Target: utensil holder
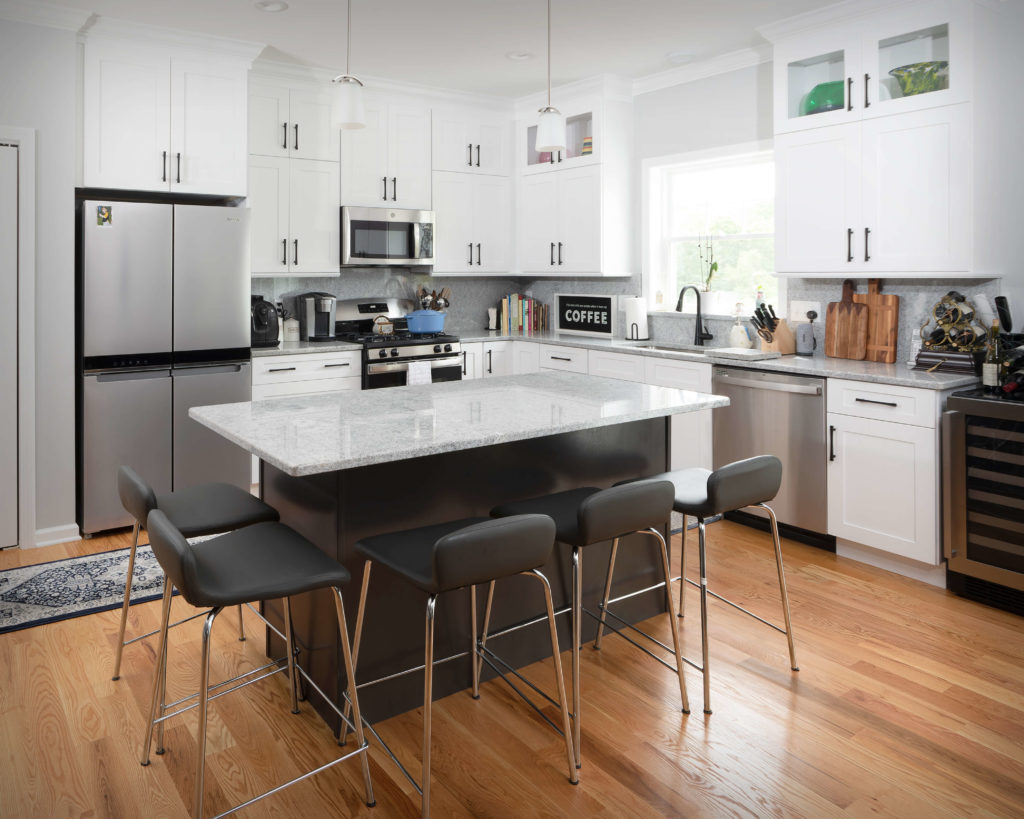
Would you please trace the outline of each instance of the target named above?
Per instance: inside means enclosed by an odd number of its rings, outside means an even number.
[[[781,320],[773,333],[773,341],[770,343],[761,339],[761,350],[768,352],[777,352],[783,355],[791,355],[795,354],[796,348],[795,338],[786,320]]]

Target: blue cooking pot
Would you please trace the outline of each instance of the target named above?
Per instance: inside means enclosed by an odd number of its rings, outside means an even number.
[[[407,314],[408,330],[414,334],[433,334],[443,332],[445,320],[445,313],[434,310],[420,309]]]

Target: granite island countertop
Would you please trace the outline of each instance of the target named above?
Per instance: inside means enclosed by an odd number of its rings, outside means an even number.
[[[546,372],[495,379],[471,380],[377,390],[334,392],[192,408],[189,416],[291,476],[301,476],[401,460],[725,406],[730,402],[724,397],[573,373]]]

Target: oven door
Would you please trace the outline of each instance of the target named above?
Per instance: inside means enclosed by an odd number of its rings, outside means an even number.
[[[406,385],[410,361],[379,361],[381,362],[367,362],[363,380],[363,389],[371,389]],[[428,360],[431,368],[431,383],[450,381],[457,381],[462,379],[462,365],[460,356],[447,356]]]
[[[395,265],[416,266],[433,264],[433,237],[434,215],[432,211],[419,211],[396,209],[343,207],[341,211],[342,265]]]

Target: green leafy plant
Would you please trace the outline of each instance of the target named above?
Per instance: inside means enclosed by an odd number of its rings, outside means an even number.
[[[712,239],[710,235],[705,237],[699,237],[697,242],[699,261],[700,259],[701,280],[705,291],[709,291],[714,274],[718,271],[718,262],[714,260]]]

